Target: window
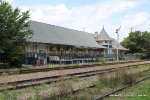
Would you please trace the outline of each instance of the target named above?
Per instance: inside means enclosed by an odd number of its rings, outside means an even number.
[[[34,45],[29,45],[29,50],[27,51],[31,52],[34,52]]]
[[[108,47],[108,45],[104,45],[102,46]]]

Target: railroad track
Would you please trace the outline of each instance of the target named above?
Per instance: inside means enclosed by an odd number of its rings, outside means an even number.
[[[26,74],[40,72],[45,72],[57,70],[73,69],[80,68],[84,68],[98,66],[103,66],[107,65],[105,66],[109,65],[122,64],[130,63],[143,62],[141,60],[139,61],[135,61],[121,62],[106,63],[104,64],[92,64],[86,65],[72,66],[67,66],[56,68],[40,68],[36,69],[32,68],[34,69],[25,70],[11,71],[6,71],[0,72],[0,75],[7,74],[7,75],[20,74]]]
[[[122,87],[115,89],[115,90],[105,94],[102,96],[97,97],[93,100],[103,100],[113,94],[123,90],[124,89],[125,89],[138,83],[147,79],[150,79],[150,76],[142,78],[141,78],[134,82],[130,84],[122,86]],[[83,88],[78,88],[80,89],[74,90],[73,89],[72,94],[75,94],[83,90],[84,89],[88,88],[92,88],[96,86],[95,84],[90,84],[90,85]],[[139,72],[137,73],[149,73],[150,70],[148,70],[150,69]],[[65,94],[58,94],[56,95],[52,96],[54,97],[60,97],[64,95]],[[42,100],[49,100],[49,97],[43,97]]]
[[[70,74],[63,76],[58,75],[54,76],[47,77],[35,79],[32,79],[20,81],[10,82],[6,83],[8,87],[7,90],[20,89],[24,88],[29,87],[40,85],[40,84],[45,83],[49,84],[53,82],[57,82],[61,80],[61,77],[63,77],[63,80],[67,80],[72,79],[73,76],[75,76],[79,78],[81,78],[93,76],[99,74],[104,74],[112,72],[113,72],[117,69],[112,68],[114,69],[105,70],[101,70],[93,71],[86,72],[76,73]],[[0,91],[4,91],[6,89],[0,89]],[[3,83],[1,83],[1,86],[3,86]]]
[[[104,95],[96,98],[95,100],[103,100],[111,95],[112,95],[125,89],[134,85],[136,85],[136,84],[148,79],[150,79],[150,76],[142,78],[131,84],[123,86],[113,91],[111,91],[111,92]]]
[[[54,76],[45,77],[41,78],[33,79],[23,80],[11,82],[5,83],[1,83],[1,85],[0,83],[1,87],[5,84],[7,84],[7,88],[3,89],[2,87],[0,90],[1,91],[3,91],[7,89],[8,90],[19,89],[27,87],[35,86],[39,85],[43,83],[48,83],[57,82],[61,80],[60,76],[61,77],[64,75],[56,75]],[[76,76],[80,78],[88,77],[100,74],[105,74],[113,72],[120,70],[126,69],[129,68],[136,66],[138,66],[136,64],[134,65],[130,65],[122,67],[116,69],[116,68],[105,69],[99,70],[90,71],[86,72],[82,72],[67,74],[65,75],[64,80],[72,79],[73,76]]]

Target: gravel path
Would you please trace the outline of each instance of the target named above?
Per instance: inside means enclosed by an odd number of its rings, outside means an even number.
[[[19,74],[8,76],[6,75],[0,76],[0,83],[14,82],[17,81],[22,80],[26,80],[33,79],[33,80],[35,79],[47,77],[59,75],[65,75],[75,73],[84,72],[91,71],[100,70],[112,68],[116,68],[128,66],[143,64],[150,64],[150,61],[144,61],[142,62],[131,63],[123,64],[110,65],[100,66],[91,67],[81,68],[71,69],[57,70],[45,72],[41,72],[26,74],[20,74],[19,76]]]

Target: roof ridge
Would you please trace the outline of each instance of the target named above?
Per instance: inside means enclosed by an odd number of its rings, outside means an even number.
[[[31,42],[40,42],[44,43],[61,44],[80,46],[83,46],[91,48],[95,47],[96,48],[104,48],[103,46],[99,45],[91,35],[90,32],[88,35],[87,32],[83,32],[75,30],[62,27],[49,24],[41,22],[31,21],[30,20],[30,24],[32,29],[35,34],[33,34],[32,38],[28,40]]]
[[[75,31],[86,33],[91,34],[93,33],[82,31],[78,30],[65,27],[61,26],[59,26],[47,23],[38,21],[32,20],[28,20],[30,21],[37,22],[38,23],[50,25],[56,27],[63,28]]]

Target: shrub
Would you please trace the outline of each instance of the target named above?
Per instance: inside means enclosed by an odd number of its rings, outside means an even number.
[[[103,64],[107,61],[105,60],[107,59],[103,58],[99,61]]]
[[[99,76],[99,80],[102,84],[103,85],[107,86],[111,88],[116,87],[114,86],[119,86],[117,85],[122,83],[122,76],[121,78],[122,74],[122,73],[117,71],[117,72],[112,73],[112,76],[100,75]]]
[[[136,81],[134,77],[134,75],[125,73],[123,76],[123,85],[127,85],[131,84]]]
[[[62,76],[61,79],[60,83],[58,85],[59,91],[59,95],[60,93],[61,98],[66,98],[68,95],[68,93],[71,94],[73,90],[72,83],[69,81],[65,81],[65,76]]]

